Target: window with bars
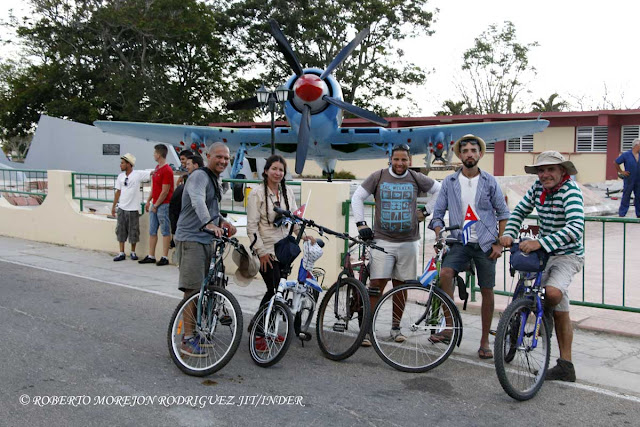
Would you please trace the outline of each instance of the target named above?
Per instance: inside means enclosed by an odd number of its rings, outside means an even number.
[[[577,127],[576,132],[576,152],[606,152],[607,150],[608,126],[588,126],[586,127]]]
[[[507,141],[506,150],[508,152],[529,152],[533,151],[533,134],[529,135],[525,135],[521,137],[508,139]]]
[[[630,125],[626,126],[622,126],[621,139],[621,152],[627,151],[631,149],[633,140],[640,137],[640,125]]]
[[[485,143],[486,147],[486,152],[494,152],[495,150],[495,142],[487,142]]]

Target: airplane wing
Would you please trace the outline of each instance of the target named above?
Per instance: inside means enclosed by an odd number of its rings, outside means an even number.
[[[453,124],[398,128],[393,129],[374,127],[349,128],[345,127],[340,128],[331,142],[331,148],[335,151],[344,153],[339,158],[348,159],[383,157],[380,148],[376,148],[375,144],[409,144],[412,154],[421,154],[427,152],[429,142],[441,142],[450,143],[467,134],[479,136],[489,143],[541,132],[550,124],[548,120],[521,120],[519,121],[489,122]]]
[[[231,152],[237,151],[241,143],[252,145],[267,145],[263,147],[250,150],[249,155],[270,153],[270,129],[261,128],[257,129],[216,127],[134,122],[104,121],[95,121],[94,125],[105,132],[121,135],[131,136],[153,141],[168,143],[177,146],[182,140],[187,148],[192,142],[208,144],[219,141],[224,142],[228,145]],[[275,140],[277,149],[287,152],[294,152],[297,144],[297,136],[290,128],[280,127],[275,129]]]

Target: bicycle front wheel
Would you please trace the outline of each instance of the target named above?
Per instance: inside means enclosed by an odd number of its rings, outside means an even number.
[[[196,292],[179,303],[171,318],[167,336],[169,351],[173,361],[185,374],[196,376],[206,376],[218,371],[228,363],[236,352],[242,336],[243,320],[241,309],[236,299],[228,290],[216,287],[206,289],[200,301],[200,293]],[[198,304],[201,308],[201,318],[200,325],[197,324],[197,316]]]
[[[268,367],[273,365],[283,358],[287,351],[293,339],[294,333],[293,316],[289,308],[285,303],[275,300],[269,317],[267,320],[267,314],[269,303],[263,304],[255,315],[253,324],[250,333],[250,339],[249,344],[250,354],[255,363],[262,367]]]
[[[387,364],[401,371],[419,373],[435,368],[447,359],[460,339],[462,332],[462,323],[458,309],[448,295],[439,288],[430,285],[426,287],[416,281],[410,281],[401,286],[396,287],[384,295],[377,304],[373,314],[372,335],[372,343],[376,352]]]
[[[501,385],[507,394],[513,398],[521,401],[531,399],[539,390],[543,384],[550,357],[550,338],[546,321],[543,316],[541,326],[536,333],[536,322],[537,318],[534,301],[528,298],[521,298],[512,302],[507,308],[499,321],[494,348],[495,366],[497,375]],[[532,345],[537,332],[537,345]]]
[[[371,310],[367,290],[361,282],[353,278],[343,278],[334,284],[327,292],[322,301],[318,311],[316,323],[316,334],[319,346],[324,355],[331,360],[342,360],[348,358],[356,352],[370,328]]]

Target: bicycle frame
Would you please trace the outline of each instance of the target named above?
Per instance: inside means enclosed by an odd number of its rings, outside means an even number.
[[[513,299],[516,299],[520,294],[524,298],[532,299],[535,303],[536,323],[534,330],[534,334],[531,345],[531,349],[537,348],[539,332],[542,325],[543,313],[543,302],[545,290],[541,285],[542,272],[533,273],[527,272],[519,272],[521,277],[515,289]],[[523,345],[524,336],[526,313],[521,313],[520,329],[516,344],[519,349]],[[533,284],[527,286],[526,281],[534,280]]]

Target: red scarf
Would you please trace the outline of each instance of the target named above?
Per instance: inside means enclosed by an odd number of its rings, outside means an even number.
[[[544,188],[542,193],[540,197],[540,202],[543,206],[547,196],[554,193],[557,192],[560,188],[566,181],[570,180],[570,176],[569,174],[565,174],[559,184],[556,185],[556,186],[549,190],[545,188]]]

